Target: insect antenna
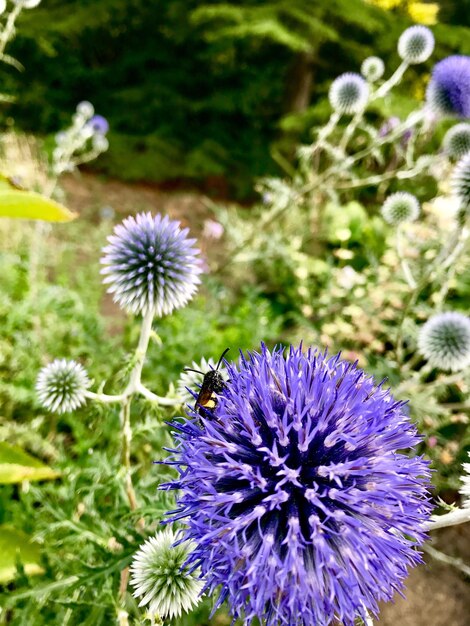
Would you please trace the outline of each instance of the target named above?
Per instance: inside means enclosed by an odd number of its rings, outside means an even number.
[[[226,348],[220,357],[218,362],[217,364],[216,371],[218,370],[225,355],[230,349],[231,348]]]
[[[187,372],[192,372],[200,374],[204,376],[205,374],[199,370],[194,369],[186,367],[182,369],[184,370],[182,371]]]

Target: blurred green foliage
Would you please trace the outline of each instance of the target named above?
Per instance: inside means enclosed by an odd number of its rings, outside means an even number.
[[[322,103],[332,78],[343,71],[358,69],[363,58],[372,53],[383,57],[390,67],[396,66],[395,41],[407,22],[407,17],[378,9],[359,0],[332,0],[328,2],[297,0],[242,1],[221,3],[196,0],[131,0],[68,0],[50,0],[21,16],[18,36],[10,48],[12,55],[24,61],[25,71],[21,74],[12,68],[2,68],[4,91],[17,95],[15,103],[4,107],[4,119],[11,115],[22,128],[44,133],[56,132],[67,122],[78,101],[88,99],[111,121],[110,150],[97,167],[117,177],[133,180],[198,182],[208,193],[250,196],[253,178],[277,171],[269,149],[280,144],[287,152],[313,123],[323,122],[329,111]],[[439,42],[438,57],[455,51],[470,52],[469,29],[438,25],[435,31]],[[443,15],[461,25],[459,13],[447,7]],[[410,92],[406,83],[403,94]]]

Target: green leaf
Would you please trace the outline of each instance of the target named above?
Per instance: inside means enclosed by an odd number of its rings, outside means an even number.
[[[76,215],[67,208],[51,199],[34,192],[15,188],[15,184],[8,179],[0,175],[0,217],[28,219],[58,222],[64,222],[74,220]]]
[[[9,526],[3,525],[0,528],[0,553],[2,557],[0,560],[0,584],[4,584],[14,580],[17,573],[17,562],[21,563],[27,575],[41,574],[44,570],[40,565],[40,546],[32,542],[28,536],[21,531]]]
[[[54,479],[61,475],[18,447],[8,444],[4,442],[0,442],[0,484],[9,484],[21,482],[25,480],[32,481]]]

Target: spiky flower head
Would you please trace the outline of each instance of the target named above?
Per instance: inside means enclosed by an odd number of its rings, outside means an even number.
[[[470,124],[468,123],[462,122],[451,127],[446,134],[443,141],[443,148],[447,155],[452,159],[458,160],[470,152]]]
[[[426,96],[427,102],[433,111],[442,116],[458,117],[463,118],[470,118],[470,57],[462,55],[453,55],[443,60],[436,64],[433,70],[431,80],[428,86]]]
[[[400,57],[406,62],[410,64],[417,64],[425,62],[431,55],[434,49],[435,42],[433,34],[429,28],[421,25],[415,25],[405,30],[401,35],[398,42],[398,52]]]
[[[158,316],[168,314],[186,304],[194,295],[200,282],[199,275],[202,271],[199,256],[199,250],[193,247],[196,240],[187,237],[188,229],[181,229],[179,221],[171,221],[167,216],[146,214],[126,218],[121,225],[117,225],[112,236],[108,237],[109,245],[103,249],[104,255],[101,261],[105,267],[100,271],[106,275],[103,281],[109,285],[108,291],[113,294],[115,302],[127,311],[136,314],[152,311]]]
[[[466,508],[470,508],[470,463],[463,463],[462,467],[464,472],[465,472],[461,479],[462,484],[460,489],[460,493],[462,497],[463,501],[463,506]],[[470,451],[469,453],[469,459],[470,457]]]
[[[370,82],[374,82],[380,79],[383,75],[385,70],[385,66],[383,61],[380,57],[372,56],[364,60],[361,66],[361,75],[365,78]]]
[[[331,85],[329,92],[329,98],[331,106],[337,113],[349,115],[357,113],[363,110],[367,104],[369,96],[369,87],[366,81],[358,74],[349,72],[341,75],[335,79]]]
[[[433,367],[448,371],[458,371],[470,365],[470,319],[463,314],[456,312],[446,312],[434,315],[427,321],[421,329],[418,338],[418,349]]]
[[[190,571],[185,565],[192,547],[191,541],[175,544],[180,538],[171,528],[168,527],[146,541],[135,555],[130,567],[131,575],[130,583],[134,587],[133,596],[140,599],[139,606],[147,606],[150,616],[171,619],[191,610],[198,602],[204,583],[198,576],[198,571]]]
[[[413,194],[406,192],[396,192],[387,197],[381,208],[381,214],[386,222],[394,226],[407,222],[412,222],[418,218],[420,211],[420,204],[418,200]]]
[[[85,403],[86,399],[85,390],[91,385],[86,370],[78,363],[72,360],[61,359],[57,359],[40,370],[36,383],[36,390],[39,400],[44,407],[51,411],[59,413],[69,412],[74,410]]]
[[[201,374],[194,371],[183,371],[180,375],[177,385],[177,391],[179,398],[181,398],[184,405],[190,403],[194,404],[194,394],[197,395],[202,384],[205,373],[215,369],[217,365],[212,358],[206,359],[203,357],[200,362],[193,361],[189,367],[193,370],[197,370],[203,374]],[[227,374],[223,365],[220,365],[218,370],[225,380],[227,378]],[[190,393],[189,389],[194,393]]]
[[[391,598],[407,574],[407,567],[421,561],[415,548],[424,540],[423,525],[430,513],[427,492],[429,473],[426,460],[402,452],[421,441],[403,409],[404,403],[395,401],[389,392],[353,364],[310,349],[303,355],[302,347],[269,351],[264,345],[259,352],[240,357],[238,366],[227,364],[229,382],[219,396],[216,408],[204,415],[189,411],[190,420],[174,422],[177,444],[170,460],[179,470],[179,478],[161,488],[179,490],[177,506],[171,517],[187,521],[186,537],[197,544],[187,563],[201,568],[208,592],[220,591],[216,606],[228,597],[232,613],[250,624],[256,617],[267,626],[325,626],[337,621],[346,626],[353,626],[356,617],[366,618],[367,611],[377,614],[377,601]]]
[[[456,165],[452,174],[451,182],[451,186],[454,194],[458,200],[461,208],[464,212],[470,210],[470,152],[460,159]]]

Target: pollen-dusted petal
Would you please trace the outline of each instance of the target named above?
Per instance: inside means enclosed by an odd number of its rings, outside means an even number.
[[[390,599],[406,577],[408,568],[421,561],[417,548],[425,538],[424,523],[431,513],[428,499],[429,473],[427,461],[404,453],[421,441],[400,402],[395,401],[389,392],[353,364],[309,349],[304,355],[301,348],[267,350],[263,345],[260,352],[241,357],[238,366],[228,364],[228,381],[211,416],[203,416],[189,409],[190,420],[173,422],[178,443],[169,461],[179,470],[179,478],[161,488],[178,490],[177,508],[170,518],[186,521],[186,537],[195,544],[187,564],[201,568],[209,593],[219,592],[216,608],[227,598],[233,614],[250,624],[257,619],[267,626],[327,626],[336,621],[348,626],[369,613],[377,614],[379,601]]]

